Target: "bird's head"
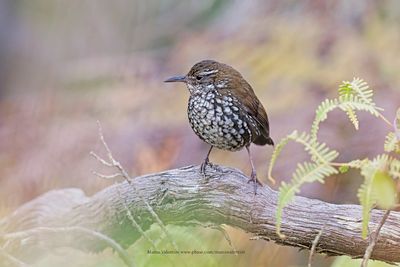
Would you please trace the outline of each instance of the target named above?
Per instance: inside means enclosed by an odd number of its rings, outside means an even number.
[[[187,75],[177,76],[172,77],[164,81],[167,82],[185,82],[191,94],[195,94],[213,90],[228,89],[226,88],[233,89],[228,85],[234,83],[238,79],[243,79],[239,72],[227,65],[216,61],[210,60],[204,60],[195,64],[190,70]]]

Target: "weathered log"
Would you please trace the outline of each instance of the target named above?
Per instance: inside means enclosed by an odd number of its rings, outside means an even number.
[[[0,221],[0,244],[7,253],[21,260],[31,261],[46,254],[51,247],[68,246],[91,251],[99,251],[110,245],[103,240],[74,231],[82,228],[89,229],[108,237],[126,248],[142,236],[143,232],[137,229],[145,231],[156,221],[143,200],[147,202],[165,225],[171,224],[183,226],[194,225],[229,225],[247,232],[261,239],[272,240],[280,244],[310,249],[313,241],[322,228],[322,234],[316,247],[316,252],[331,255],[347,255],[357,258],[362,257],[368,244],[361,236],[362,213],[360,205],[338,205],[298,196],[289,206],[284,209],[281,230],[286,237],[282,239],[276,234],[275,217],[278,193],[267,186],[258,189],[256,197],[253,191],[253,184],[247,184],[248,178],[238,170],[224,167],[208,168],[206,177],[200,175],[198,165],[137,177],[130,185],[125,181],[108,187],[89,198],[79,189],[65,189],[51,191],[23,205],[10,215]],[[388,262],[400,262],[400,212],[391,212],[382,229],[371,258]],[[372,210],[369,228],[372,232],[376,228],[384,214],[382,210]],[[133,225],[132,217],[137,225]],[[69,235],[64,233],[70,229]],[[63,229],[58,234],[57,229]]]

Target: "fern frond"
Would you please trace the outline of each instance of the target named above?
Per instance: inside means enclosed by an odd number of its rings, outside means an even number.
[[[364,165],[369,164],[369,160],[367,159],[359,160],[361,159],[358,159],[351,161],[345,164],[348,166],[352,168],[361,169]]]
[[[365,111],[370,113],[375,116],[380,116],[379,111],[384,110],[376,106],[372,99],[373,95],[373,91],[369,88],[366,82],[358,78],[354,78],[352,82],[344,81],[339,87],[339,98],[335,99],[327,99],[321,103],[318,107],[316,111],[316,115],[311,128],[311,135],[314,141],[315,139],[316,141],[319,128],[319,124],[327,118],[327,114],[334,109],[339,108],[344,111],[345,111],[353,125],[357,130],[359,127],[359,122],[355,111]]]
[[[313,141],[310,135],[303,131],[300,135],[296,130],[281,140],[275,148],[270,161],[268,172],[268,176],[270,180],[273,180],[272,175],[272,170],[277,158],[281,152],[284,146],[291,140],[301,144],[304,146],[304,150],[309,153],[313,162],[320,164],[326,164],[333,161],[339,155],[338,152],[327,147],[325,143],[320,143]]]
[[[275,179],[272,176],[272,170],[275,165],[275,163],[282,150],[287,144],[291,139],[293,136],[297,136],[297,131],[294,131],[289,135],[282,139],[280,141],[277,145],[275,145],[274,151],[273,151],[269,165],[268,172],[268,179],[273,183],[275,183]]]
[[[358,196],[360,203],[362,206],[362,234],[363,238],[366,238],[368,233],[368,223],[370,219],[370,212],[374,204],[377,203],[384,208],[388,208],[395,203],[396,193],[395,186],[390,174],[391,166],[397,167],[397,164],[393,165],[394,159],[386,154],[383,154],[376,157],[373,161],[365,160],[361,168],[361,173],[364,177],[364,181],[358,191]]]
[[[354,110],[352,109],[347,109],[346,111],[345,109],[346,114],[347,114],[349,119],[354,126],[357,131],[359,128],[359,122],[356,114]]]
[[[317,107],[316,114],[311,129],[311,135],[313,140],[317,140],[317,135],[319,128],[319,124],[325,120],[327,119],[327,114],[331,111],[338,107],[339,103],[338,99],[326,99]]]
[[[386,136],[384,146],[384,150],[387,152],[391,152],[396,151],[394,152],[400,153],[400,142],[397,138],[396,134],[393,132],[388,132],[390,133]]]
[[[293,174],[293,178],[289,184],[282,182],[282,183],[279,189],[279,196],[276,214],[276,218],[277,234],[282,237],[280,231],[280,227],[282,219],[282,214],[283,208],[289,204],[293,199],[296,193],[299,193],[301,186],[306,183],[311,183],[317,181],[323,183],[325,177],[329,176],[338,172],[336,169],[328,164],[320,164],[312,162],[305,162],[302,164],[298,164],[297,168]]]
[[[317,141],[313,140],[311,136],[304,132],[303,133],[291,136],[292,140],[303,145],[306,152],[307,151],[310,155],[312,160],[317,163],[321,164],[325,164],[329,162],[332,162],[339,154],[338,152],[327,147],[325,143],[318,143]]]
[[[372,192],[372,181],[375,171],[370,161],[368,162],[369,163],[364,165],[361,171],[361,174],[365,177],[364,180],[363,184],[359,188],[357,196],[361,205],[362,205],[362,238],[366,238],[368,234],[368,223],[370,219],[370,211],[372,208],[375,200],[373,199]]]
[[[359,97],[363,103],[370,104],[374,103],[372,99],[373,95],[373,90],[369,88],[368,84],[362,79],[358,78],[353,78],[352,82],[347,81],[343,81],[343,82],[339,87],[339,96],[344,96],[346,97],[351,95]]]
[[[396,179],[400,179],[400,160],[394,159],[393,159],[390,164],[389,169],[389,174],[392,178]]]
[[[369,112],[371,114],[378,117],[381,114],[378,112],[383,110],[382,108],[376,107],[375,103],[365,103],[357,96],[351,95],[347,95],[349,96],[339,96],[339,102],[340,102],[339,106],[342,110],[347,111],[345,110],[350,109]]]

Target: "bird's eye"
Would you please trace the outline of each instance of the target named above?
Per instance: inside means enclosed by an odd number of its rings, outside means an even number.
[[[202,76],[196,76],[196,80],[200,81],[202,78]]]

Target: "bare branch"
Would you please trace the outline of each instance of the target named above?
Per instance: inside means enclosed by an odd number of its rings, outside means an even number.
[[[114,158],[110,149],[108,145],[105,140],[102,129],[100,121],[97,120],[99,137],[106,151],[108,159],[112,163],[110,163],[103,159],[93,152],[89,153],[94,157],[101,163],[109,167],[113,167],[117,168],[120,173],[120,176],[124,177],[128,184],[132,185],[132,179],[120,163]],[[175,250],[179,250],[175,242],[170,235],[165,226],[148,202],[134,186],[132,186],[135,192],[141,199],[145,204],[149,212],[159,225],[169,241],[171,243]],[[94,172],[96,176],[107,179],[113,178],[119,175],[104,175]]]
[[[107,175],[101,174],[95,171],[92,171],[92,174],[100,178],[108,180],[106,179],[114,179],[118,177],[123,176],[119,173],[111,174],[112,175]]]
[[[317,245],[322,235],[324,227],[318,232],[318,233],[312,243],[312,245],[309,256],[308,263],[308,267],[311,267],[313,256],[316,250]]]
[[[110,163],[105,160],[92,151],[89,154],[92,156],[102,164],[108,167],[115,167],[111,164],[113,163]]]
[[[371,233],[370,238],[370,242],[365,252],[361,265],[361,267],[367,267],[368,265],[368,261],[371,256],[372,253],[377,241],[378,240],[381,229],[385,223],[390,213],[390,210],[387,210],[381,220],[375,232]]]

